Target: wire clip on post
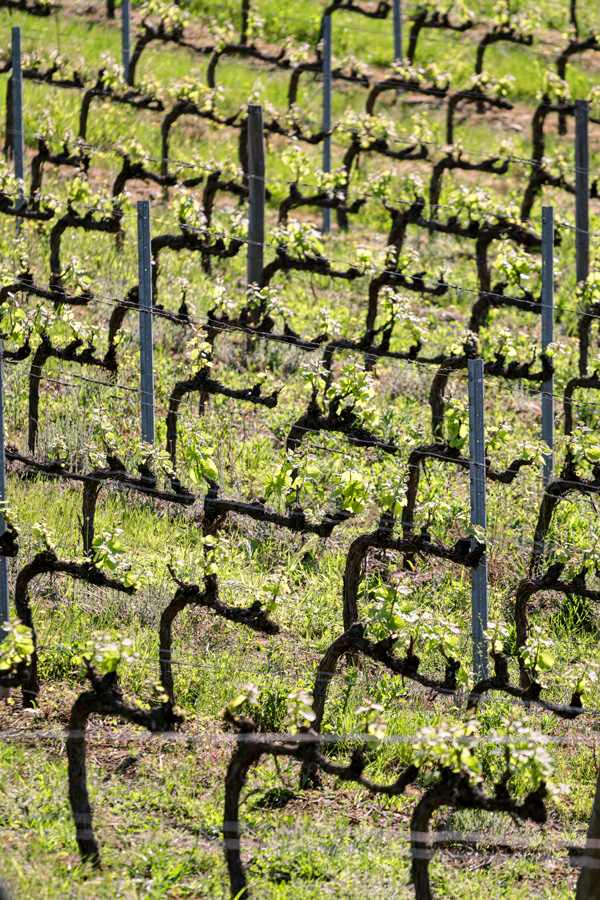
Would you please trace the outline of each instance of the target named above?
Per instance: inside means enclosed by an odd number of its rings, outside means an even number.
[[[322,63],[323,85],[323,131],[327,133],[331,132],[331,124],[332,112],[331,108],[332,90],[332,37],[331,16],[324,16],[323,25],[323,42]],[[331,138],[326,136],[323,143],[323,171],[327,173],[331,172]],[[329,233],[331,225],[331,210],[323,207],[323,219],[322,230],[324,234]]]
[[[123,75],[125,83],[129,85],[130,55],[130,0],[122,0],[121,10],[122,14],[122,55]]]
[[[394,32],[394,62],[401,63],[403,60],[402,35],[402,19],[401,0],[393,0]]]
[[[575,103],[575,143],[576,217],[576,271],[577,283],[585,281],[589,274],[589,153],[588,136],[589,106],[588,101],[578,100]]]
[[[22,62],[21,39],[21,26],[13,26],[12,31],[12,73],[13,135],[14,171],[15,177],[23,182],[24,178],[24,138],[22,92]],[[24,205],[24,188],[22,184],[19,188],[19,206]],[[21,220],[17,218],[16,227],[16,232],[19,237],[22,224]]]
[[[137,202],[138,232],[139,309],[140,354],[142,441],[153,444],[155,440],[154,377],[153,370],[152,272],[150,225],[150,202],[146,200]]]
[[[266,172],[265,159],[262,105],[248,105],[248,170],[249,214],[247,256],[247,285],[262,284],[264,260],[265,226],[265,176]]]
[[[544,206],[542,210],[542,290],[541,294],[542,306],[541,314],[542,322],[542,348],[544,352],[554,339],[554,210],[552,206]],[[550,453],[544,454],[543,469],[543,483],[546,487],[553,477],[554,463],[554,375],[550,379],[542,384],[542,439],[550,449]]]
[[[486,530],[486,483],[484,405],[484,364],[482,359],[468,360],[469,435],[471,526]],[[488,648],[483,633],[488,627],[488,586],[487,555],[484,554],[476,567],[471,569],[472,601],[473,667],[476,682],[488,675]],[[477,542],[473,539],[471,549],[475,549]]]

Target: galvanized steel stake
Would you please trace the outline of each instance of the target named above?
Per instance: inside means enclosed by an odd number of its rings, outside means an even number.
[[[12,30],[12,77],[13,135],[14,173],[16,178],[24,181],[24,138],[22,92],[21,34],[21,26],[14,26]],[[24,187],[19,187],[19,195],[18,208],[24,204]],[[16,224],[16,231],[18,237],[20,233],[22,222],[17,217]]]
[[[589,158],[588,135],[589,107],[588,101],[576,100],[575,105],[575,119],[576,131],[575,135],[576,199],[576,272],[577,282],[585,281],[589,274]]]
[[[468,360],[469,434],[471,525],[486,530],[486,484],[484,406],[484,364],[482,359]],[[488,625],[488,589],[487,554],[484,554],[477,567],[471,569],[472,603],[473,664],[475,681],[488,676],[488,646],[483,634]],[[473,539],[471,545],[474,550],[478,542]]]
[[[542,349],[544,352],[554,339],[554,218],[552,206],[542,207],[542,291],[541,295],[542,305]],[[548,380],[542,384],[542,438],[550,449],[549,453],[544,455],[543,470],[543,485],[547,485],[553,477],[554,461],[554,375]]]
[[[323,132],[331,132],[331,111],[332,77],[331,73],[332,59],[332,53],[331,46],[332,40],[331,17],[327,15],[324,19],[322,68],[323,80]],[[323,144],[323,171],[329,173],[331,169],[331,137],[325,137]],[[323,208],[322,233],[329,233],[331,225],[331,209]]]
[[[0,501],[6,502],[6,478],[4,432],[4,397],[3,374],[3,343],[0,339]],[[1,624],[9,621],[9,595],[8,572],[8,558],[3,555],[0,559],[0,641],[5,634]],[[0,513],[0,534],[4,533],[6,529],[4,519]]]
[[[394,62],[402,62],[403,58],[402,37],[402,25],[401,4],[401,0],[394,0],[393,4],[394,24]]]
[[[150,227],[150,201],[138,201],[137,206],[138,228],[139,311],[141,391],[141,412],[142,438],[144,442],[153,444],[155,440],[154,381],[153,372],[153,329],[152,306],[152,269]]]
[[[129,85],[130,50],[130,0],[122,0],[122,4],[121,8],[122,14],[122,60],[124,75],[124,82]]]
[[[247,281],[248,285],[261,283],[263,274],[265,230],[265,159],[262,106],[258,105],[248,105],[248,170],[249,212],[247,257]]]

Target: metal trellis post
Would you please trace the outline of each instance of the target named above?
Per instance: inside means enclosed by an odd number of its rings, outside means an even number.
[[[394,30],[394,62],[402,62],[403,58],[402,37],[402,19],[401,0],[393,0]]]
[[[542,291],[541,295],[542,305],[542,349],[544,352],[554,339],[554,212],[552,206],[544,206],[542,210]],[[544,454],[543,471],[543,483],[545,487],[553,477],[554,461],[554,375],[542,384],[542,438],[551,450],[548,454]]]
[[[331,129],[331,120],[332,76],[331,72],[332,62],[332,54],[331,47],[332,39],[331,16],[326,16],[323,21],[323,50],[322,63],[323,85],[323,131],[329,133]],[[331,137],[325,137],[323,144],[323,171],[329,173],[331,169]],[[323,208],[322,233],[329,233],[331,225],[331,212],[330,208]]]
[[[248,170],[249,212],[247,257],[247,285],[258,284],[262,282],[264,259],[265,221],[265,160],[262,105],[248,105]]]
[[[122,0],[121,13],[122,11],[122,62],[124,74],[124,79],[127,84],[129,83],[130,49],[130,0]]]
[[[469,432],[471,525],[486,530],[486,484],[484,406],[484,364],[482,359],[468,360]],[[472,603],[473,668],[476,681],[487,676],[488,670],[488,648],[483,633],[488,627],[488,588],[487,555],[483,554],[478,566],[471,569]],[[472,549],[476,549],[477,541],[472,539]]]
[[[137,202],[138,238],[139,307],[141,396],[142,440],[147,443],[155,443],[154,375],[153,370],[153,329],[152,306],[152,270],[150,224],[150,202],[146,200]]]
[[[17,179],[24,180],[24,138],[22,92],[21,30],[21,26],[14,26],[12,30],[12,93],[13,115],[13,134],[14,174]],[[20,198],[19,207],[24,204],[24,189],[20,186],[19,191]],[[17,237],[20,233],[21,227],[21,220],[17,218],[16,227]]]
[[[577,282],[585,281],[589,274],[589,155],[588,136],[589,106],[588,101],[578,100],[575,103],[575,123],[576,127],[575,138],[576,196],[576,272]]]
[[[6,479],[4,433],[4,397],[3,374],[3,343],[0,338],[0,501],[6,502]],[[0,639],[6,634],[2,628],[2,624],[9,621],[9,596],[8,573],[8,559],[5,555],[0,560]],[[0,513],[0,535],[5,532],[6,528],[4,520]]]

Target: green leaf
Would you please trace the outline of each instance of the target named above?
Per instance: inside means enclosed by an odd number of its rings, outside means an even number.
[[[201,463],[202,472],[205,478],[215,481],[218,480],[218,470],[213,460],[204,458]]]
[[[123,583],[125,587],[130,587],[139,588],[140,582],[136,575],[130,571],[125,574],[123,579]]]
[[[103,657],[102,664],[102,668],[104,672],[108,673],[116,671],[120,660],[120,654],[115,651],[107,651]]]
[[[538,658],[538,667],[540,670],[547,671],[551,669],[554,663],[554,658],[551,654],[546,651],[541,651]]]

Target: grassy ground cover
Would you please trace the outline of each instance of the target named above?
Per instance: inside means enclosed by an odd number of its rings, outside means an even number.
[[[63,728],[83,680],[73,659],[94,631],[121,632],[134,639],[140,659],[121,667],[126,696],[150,703],[156,693],[159,617],[175,590],[168,562],[190,581],[200,582],[203,568],[202,503],[185,509],[103,486],[97,513],[97,532],[121,529],[127,556],[143,584],[133,597],[48,575],[35,582],[31,599],[39,640],[42,689],[37,710],[21,710],[18,694],[0,708],[1,872],[17,898],[216,898],[229,896],[221,842],[223,779],[232,743],[221,722],[221,709],[250,681],[261,689],[260,725],[269,732],[286,728],[286,697],[291,690],[311,690],[317,661],[342,628],[342,584],[347,551],[353,539],[377,525],[378,507],[373,500],[325,541],[292,535],[275,526],[232,515],[220,538],[219,580],[222,600],[243,605],[276,595],[274,614],[283,632],[269,639],[200,611],[185,610],[177,620],[175,643],[176,698],[187,716],[181,740],[168,742],[98,720],[91,725],[89,780],[104,868],[93,873],[79,863],[67,795]],[[244,795],[244,860],[257,898],[411,897],[408,825],[419,790],[397,799],[373,800],[361,789],[327,780],[323,791],[297,790],[297,766],[266,761],[253,770]],[[552,742],[559,791],[544,829],[518,825],[503,816],[449,811],[435,822],[439,830],[483,834],[475,844],[455,839],[442,846],[432,867],[438,897],[571,897],[577,872],[568,865],[567,846],[584,835],[598,769],[595,713],[569,724],[532,709],[530,719]],[[213,398],[201,416],[195,394],[180,406],[180,429],[199,432],[217,467],[222,494],[248,501],[261,499],[285,458],[285,436],[310,396],[300,368],[306,357],[292,347],[260,341],[249,355],[245,337],[234,334],[217,341],[213,371],[230,386],[243,387],[262,379],[264,393],[284,385],[275,410]],[[400,460],[348,445],[342,435],[321,433],[306,437],[306,457],[315,468],[305,500],[319,513],[335,507],[336,476],[350,467],[366,484],[402,464],[408,448],[430,436],[430,368],[383,359],[373,374],[372,410],[377,434],[401,444]],[[50,457],[61,440],[74,466],[94,441],[93,416],[102,411],[114,425],[121,456],[132,468],[136,458],[138,359],[137,317],[131,312],[119,350],[119,374],[109,387],[79,380],[82,368],[50,359],[41,393],[38,458]],[[433,698],[370,665],[346,666],[332,684],[323,730],[330,734],[354,734],[365,697],[383,706],[388,735],[405,736],[369,756],[369,775],[389,780],[411,756],[411,740],[422,726],[463,719],[462,699]],[[488,49],[490,72],[515,75],[515,109],[480,116],[470,107],[457,121],[457,137],[474,156],[503,151],[525,159],[531,154],[530,123],[546,64],[538,53],[552,53],[566,24],[563,7],[550,0],[538,4],[545,32],[533,50],[502,45]],[[177,230],[177,206],[155,186],[129,184],[121,248],[112,236],[71,231],[64,240],[63,260],[77,257],[99,301],[75,312],[78,319],[96,328],[103,349],[113,298],[122,298],[137,279],[135,199],[152,198],[153,234]],[[466,331],[477,282],[472,243],[415,229],[407,241],[415,266],[456,285],[440,298],[410,295],[406,311],[420,320],[427,356],[442,352]],[[524,469],[512,485],[488,484],[490,616],[511,620],[515,585],[526,572],[542,490],[538,465]],[[430,560],[407,572],[398,553],[368,556],[359,600],[364,612],[375,609],[382,584],[403,592],[421,610],[453,620],[459,631],[461,656],[470,656],[470,583],[468,570]],[[10,581],[40,547],[38,523],[45,522],[61,558],[80,555],[81,488],[70,482],[9,474],[8,494],[19,524],[22,552],[10,567]],[[293,329],[308,337],[327,316],[345,337],[362,334],[369,275],[348,283],[296,272],[275,282]],[[575,671],[599,661],[596,609],[542,593],[531,614],[551,641],[555,664],[547,676],[551,699],[566,701]],[[190,315],[202,323],[223,287],[232,310],[244,305],[245,255],[217,264],[208,276],[191,253],[161,256],[156,298],[169,310],[177,311],[184,291]],[[119,29],[67,3],[59,16],[44,19],[0,11],[3,26],[22,24],[26,50],[54,48],[94,70],[107,51],[119,58]],[[97,100],[90,117],[92,195],[111,185],[120,164],[114,148],[135,138],[146,155],[160,157],[160,116]],[[431,461],[422,478],[417,519],[449,544],[462,535],[468,520],[468,473]],[[511,425],[512,437],[493,460],[501,468],[523,440],[539,433],[540,399],[523,383],[486,382],[487,423]],[[219,108],[230,114],[249,99],[284,109],[288,76],[242,60],[224,60],[218,68]],[[58,137],[77,130],[81,94],[26,82],[24,92],[27,159],[32,160],[36,133]],[[166,407],[174,382],[190,375],[191,330],[158,318],[155,323],[157,441],[164,444]],[[556,252],[558,335],[565,349],[557,358],[557,396],[576,369],[577,345],[573,231],[565,230]],[[170,156],[190,164],[237,160],[237,132],[186,118],[174,128]],[[390,59],[391,24],[343,14],[336,21],[334,53],[355,53],[381,78]],[[335,229],[322,245],[330,259],[353,262],[362,247],[379,254],[385,248],[391,218],[372,196],[344,234]],[[578,559],[595,550],[598,517],[595,502],[579,498],[560,506],[549,540]],[[421,126],[436,158],[444,143],[444,104],[386,95],[379,106],[405,137]],[[48,228],[30,225],[15,244],[13,220],[2,216],[3,273],[16,272],[25,259],[40,283],[49,281]],[[520,358],[540,350],[539,316],[503,309],[492,313],[480,341],[489,355],[509,338]],[[298,42],[312,39],[321,5],[307,0],[290,9],[275,0],[261,3],[265,39],[273,46],[286,34]],[[453,208],[465,202],[456,188],[482,186],[500,204],[520,197],[528,170],[515,162],[505,177],[459,172],[445,178],[440,204]],[[150,44],[139,71],[167,86],[184,77],[204,82],[207,60],[178,47]],[[465,39],[423,35],[418,60],[434,59],[461,86],[471,72],[476,47]],[[28,363],[5,367],[7,441],[24,449],[26,443]],[[274,137],[267,146],[269,243],[291,172],[286,140]],[[407,200],[414,176],[428,182],[432,160],[395,165],[392,199]],[[599,83],[599,61],[592,54],[567,69],[573,95],[582,96]],[[210,19],[223,23],[237,10],[226,4],[191,6],[196,36],[207,41]],[[321,105],[319,80],[306,75],[298,102],[305,120],[318,130]],[[335,85],[333,119],[364,108],[365,92],[352,85]],[[351,189],[358,195],[391,165],[373,154],[363,159]],[[547,153],[573,167],[571,121],[565,137],[548,128]],[[547,187],[535,207],[553,202],[558,220],[572,219],[573,196]],[[71,172],[48,170],[43,187],[63,202],[72,181]],[[236,199],[222,194],[215,215],[217,228],[232,234]],[[494,728],[510,704],[493,698],[481,713],[483,732]],[[194,464],[182,437],[178,462],[182,480],[189,485]],[[592,402],[577,409],[578,420],[597,430],[598,412]],[[311,183],[321,150],[304,146]],[[334,135],[334,165],[341,163],[345,134]],[[298,221],[319,224],[320,215],[312,209],[297,212]],[[451,382],[456,401],[466,400],[465,378]],[[591,131],[592,168],[599,159],[598,131]],[[356,356],[340,353],[334,377]],[[597,709],[600,695],[593,685],[585,701]],[[440,674],[444,660],[431,657],[426,667]],[[407,349],[406,333],[395,338],[394,349]],[[58,321],[54,333],[63,340],[68,330]],[[557,456],[561,460],[566,442],[558,435]],[[91,368],[82,373],[108,382]]]

